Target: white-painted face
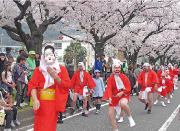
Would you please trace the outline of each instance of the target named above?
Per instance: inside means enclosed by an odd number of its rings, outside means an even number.
[[[53,52],[52,49],[46,49],[45,52],[45,62],[48,64],[53,64],[55,61],[55,57]]]

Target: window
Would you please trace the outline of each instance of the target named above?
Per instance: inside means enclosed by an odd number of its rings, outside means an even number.
[[[62,49],[62,43],[54,43],[55,49]]]

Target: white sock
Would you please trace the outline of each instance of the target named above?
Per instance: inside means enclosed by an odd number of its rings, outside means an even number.
[[[123,117],[121,117],[119,118],[123,120]]]
[[[119,129],[115,130],[115,131],[119,131],[117,130]]]
[[[129,122],[132,118],[132,116],[129,116],[128,118]]]

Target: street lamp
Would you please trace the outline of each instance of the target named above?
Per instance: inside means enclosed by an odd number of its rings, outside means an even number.
[[[3,52],[2,45],[2,40],[3,32],[1,35],[1,52]]]

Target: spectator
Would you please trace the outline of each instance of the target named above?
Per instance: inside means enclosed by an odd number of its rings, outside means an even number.
[[[12,57],[11,52],[11,48],[9,47],[6,48],[6,52],[5,55],[7,61],[11,55]]]
[[[160,67],[158,63],[157,62],[154,68],[154,71],[157,73],[159,71]]]
[[[25,51],[21,49],[20,51],[19,49],[19,55],[23,55],[21,54]]]
[[[35,60],[36,64],[36,66],[37,68],[40,64],[40,59],[41,57],[39,52],[36,52]]]
[[[29,70],[31,72],[31,76],[29,78],[30,80],[36,67],[35,59],[35,55],[36,55],[35,51],[30,51],[29,54],[29,58],[28,56],[26,63],[25,61],[25,65],[28,71]]]
[[[72,77],[74,73],[74,61],[71,57],[71,53],[67,53],[67,59],[65,61],[65,66],[68,71],[70,79],[72,79]]]
[[[113,61],[111,57],[109,57],[108,60],[108,62],[106,64],[107,71],[106,69],[107,75],[107,80],[109,78],[112,72],[112,67]]]
[[[24,56],[20,56],[17,58],[17,62],[19,62],[15,64],[13,68],[12,72],[14,76],[14,80],[16,85],[17,85],[17,91],[16,96],[17,104],[16,102],[17,109],[21,109],[23,107],[20,107],[20,104],[22,99],[23,89],[25,85],[25,76],[23,66],[25,62],[25,58]]]
[[[4,65],[4,63],[6,60],[5,54],[4,53],[0,53],[0,73],[1,74],[2,74]],[[2,84],[2,77],[0,74],[0,83],[0,87]]]
[[[11,65],[11,72],[14,65],[14,60],[12,56],[10,56],[8,60],[9,63],[10,61]]]
[[[29,79],[28,78],[30,75],[31,77],[31,72],[28,70],[27,70],[25,65],[23,65],[23,67],[25,75],[25,86],[23,90],[23,97],[21,101],[21,105],[28,105],[24,102],[29,102],[29,96],[27,96],[28,86],[27,84]],[[24,52],[20,54],[25,57],[25,63],[27,61],[28,55],[26,52]]]
[[[139,75],[143,70],[141,69],[140,68],[139,64],[137,64],[137,68],[134,70],[134,74],[135,80],[137,80]],[[139,83],[138,88],[139,93],[141,89],[141,85]]]
[[[154,63],[151,63],[152,69],[153,71],[154,69]]]
[[[85,70],[88,72],[92,71],[91,70],[90,66],[88,64],[88,68]]]
[[[15,123],[16,125],[20,125],[20,123],[17,119],[16,116],[17,118],[17,109],[14,105],[13,107],[13,104],[7,104],[9,95],[8,89],[4,89],[0,88],[0,94],[2,95],[1,97],[3,98],[0,103],[0,110],[4,108],[5,114],[6,114],[5,119],[6,117],[6,123],[4,131],[11,131],[11,127],[15,127]]]
[[[98,70],[101,71],[101,63],[100,56],[97,56],[97,60],[95,62],[94,70]]]
[[[102,65],[102,76],[104,79],[105,81],[106,79],[106,64],[105,55],[102,55],[101,59],[102,63],[101,61]]]
[[[131,84],[131,96],[132,94],[132,97],[135,92],[137,93],[139,92],[136,92],[135,88],[134,90],[134,86],[136,83],[135,78],[133,74],[133,66],[131,65],[129,65],[128,70],[128,77]]]
[[[11,63],[7,61],[6,63],[5,61],[4,67],[4,71],[2,73],[2,79],[3,85],[2,83],[2,88],[7,89],[8,89],[10,94],[9,97],[9,103],[12,104],[12,99],[13,91],[13,87],[15,87],[15,83],[13,82],[12,75],[10,69],[11,71]]]
[[[144,63],[142,62],[140,66],[140,69],[144,69],[143,68]]]
[[[128,72],[127,65],[127,60],[125,58],[123,62],[121,69],[122,67],[122,73],[127,75],[127,70]]]

